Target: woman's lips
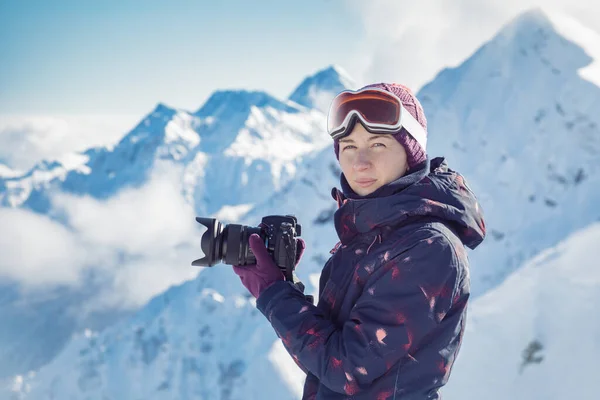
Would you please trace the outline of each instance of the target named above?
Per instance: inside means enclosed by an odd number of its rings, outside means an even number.
[[[374,179],[372,180],[365,180],[355,181],[357,185],[363,188],[371,186],[376,180]]]

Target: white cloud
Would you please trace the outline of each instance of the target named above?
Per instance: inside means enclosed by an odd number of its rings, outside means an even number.
[[[0,208],[0,218],[2,229],[0,236],[0,277],[33,285],[64,283],[65,284],[76,284],[79,279],[79,275],[85,264],[86,254],[78,237],[71,231],[47,217],[24,210],[16,209]]]
[[[500,2],[493,0],[459,0],[450,2],[441,0],[422,1],[390,0],[347,0],[348,4],[362,23],[365,30],[365,38],[359,45],[357,53],[361,64],[358,68],[362,71],[362,84],[379,81],[392,81],[406,84],[416,92],[426,83],[433,79],[440,70],[447,66],[456,66],[470,56],[482,44],[493,37],[503,25],[523,11],[539,6],[543,8],[556,10],[569,14],[591,28],[596,29],[600,22],[600,3],[587,0],[507,0]]]
[[[74,115],[70,116],[0,115],[0,161],[17,170],[27,170],[42,159],[51,160],[60,158],[63,154],[75,151],[83,151],[90,147],[108,145],[115,143],[135,126],[140,116],[124,115]]]
[[[195,223],[193,208],[184,201],[181,191],[181,171],[177,168],[161,168],[157,166],[148,183],[139,189],[132,188],[124,190],[106,201],[100,201],[90,197],[77,197],[63,194],[54,197],[53,204],[68,215],[69,222],[86,241],[100,245],[119,248],[135,255],[156,247],[172,247],[191,234]]]
[[[88,197],[76,197],[68,195],[61,195],[54,198],[53,204],[67,216],[69,223],[83,241],[95,249],[91,252],[109,255],[108,264],[98,267],[108,271],[113,278],[113,287],[99,297],[97,306],[135,306],[144,304],[153,296],[165,290],[170,286],[193,278],[199,270],[191,265],[191,261],[201,255],[199,231],[192,206],[186,203],[182,195],[180,167],[157,164],[147,184],[139,189],[127,189],[106,201],[101,201]],[[97,258],[107,260],[106,256]]]
[[[41,285],[64,284],[76,286],[82,283],[82,271],[93,268],[109,283],[87,308],[91,310],[114,306],[124,308],[134,307],[145,304],[150,298],[171,286],[193,278],[198,272],[198,267],[191,267],[191,261],[202,256],[200,245],[201,230],[196,222],[193,208],[185,202],[181,193],[181,170],[177,167],[157,166],[147,184],[138,189],[130,188],[103,202],[87,196],[81,197],[64,194],[56,195],[52,199],[54,210],[68,221],[69,229],[45,216],[18,209],[0,209],[0,219],[4,227],[10,227],[0,235],[0,276],[15,280],[29,288]]]

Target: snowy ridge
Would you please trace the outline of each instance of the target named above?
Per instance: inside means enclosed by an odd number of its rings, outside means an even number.
[[[24,175],[0,178],[0,204],[11,207],[23,206],[41,213],[47,213],[51,207],[48,193],[57,189],[71,193],[92,195],[97,198],[108,198],[126,186],[138,186],[145,182],[150,171],[158,160],[184,165],[185,181],[190,183],[184,188],[199,214],[215,212],[218,203],[237,205],[234,199],[259,201],[293,177],[298,158],[325,145],[327,137],[323,138],[324,118],[320,112],[291,106],[262,92],[241,92],[217,92],[195,115],[160,104],[150,113],[113,148],[101,148],[91,149],[82,154],[69,155],[68,160],[40,163]],[[211,193],[209,204],[194,188],[205,185],[200,180],[217,183],[208,189]],[[207,168],[198,169],[199,159],[202,163]],[[261,187],[260,191],[250,188]],[[247,176],[240,182],[242,175]]]
[[[499,283],[526,260],[545,248],[555,245],[568,234],[600,218],[600,166],[600,113],[600,88],[579,76],[581,69],[593,62],[574,36],[569,41],[558,34],[553,22],[539,9],[523,14],[509,24],[494,38],[459,67],[444,70],[418,93],[427,113],[430,138],[429,154],[446,156],[452,168],[464,174],[483,204],[490,236],[472,257],[473,294],[478,295]],[[567,20],[574,26],[578,22]]]
[[[560,56],[556,53],[556,58],[553,57],[553,62],[564,62],[567,66],[571,62],[580,63],[578,73],[580,77],[600,87],[600,34],[596,31],[582,24],[570,17],[549,8],[538,9],[523,15],[514,26],[518,29],[519,26],[525,26],[532,21],[536,21],[541,24],[546,26],[546,29],[553,30],[562,37],[564,41],[571,42],[577,45],[585,54],[588,58],[583,57],[573,60],[559,60]],[[572,65],[576,67],[579,65]]]

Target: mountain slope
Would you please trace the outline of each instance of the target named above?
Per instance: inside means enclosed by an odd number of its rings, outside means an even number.
[[[456,68],[444,70],[418,93],[427,114],[430,137],[429,155],[446,155],[452,168],[464,174],[483,205],[490,236],[472,257],[473,294],[478,295],[498,284],[524,261],[543,249],[554,245],[566,235],[600,218],[600,167],[600,88],[585,78],[600,55],[598,51],[599,36],[566,17],[537,9],[523,14],[505,26],[498,35],[475,52],[472,57]],[[596,43],[594,50],[587,47],[588,42]]]
[[[498,399],[546,399],[551,400],[574,399],[593,399],[596,395],[597,358],[600,353],[600,320],[595,306],[600,303],[600,271],[596,262],[600,257],[600,224],[596,223],[573,234],[555,247],[545,250],[509,277],[503,284],[476,300],[470,310],[462,349],[447,387],[443,392],[444,397],[452,400],[477,398]]]
[[[293,399],[298,397],[298,388],[288,387],[283,379],[284,367],[290,363],[283,358],[285,350],[274,344],[276,337],[270,326],[264,324],[264,317],[256,310],[252,301],[239,290],[239,284],[230,268],[219,266],[200,274],[197,280],[171,289],[153,300],[129,322],[108,329],[99,335],[89,331],[74,339],[66,351],[48,365],[47,369],[64,371],[74,369],[77,375],[40,375],[39,386],[22,383],[22,392],[32,390],[27,398],[62,397],[67,393],[78,393],[75,397],[104,398],[225,399],[260,398],[276,392],[279,399]],[[212,279],[220,280],[219,291],[207,279],[209,271]],[[268,390],[254,383],[272,381]],[[230,352],[231,346],[241,346],[240,351]],[[222,324],[225,317],[230,323]],[[281,360],[281,366],[276,365]]]

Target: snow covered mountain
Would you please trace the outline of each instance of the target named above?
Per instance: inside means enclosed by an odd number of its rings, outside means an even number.
[[[554,315],[566,315],[594,303],[599,293],[595,275],[585,275],[595,258],[585,249],[598,235],[596,227],[575,236],[566,243],[546,252],[517,271],[528,259],[598,219],[600,199],[598,164],[600,156],[599,115],[594,112],[600,105],[600,89],[593,79],[593,61],[599,59],[596,34],[562,16],[536,10],[519,15],[459,67],[445,70],[419,92],[429,120],[430,156],[446,156],[450,167],[463,173],[483,204],[490,236],[471,256],[473,298],[495,288],[472,304],[474,316],[464,346],[472,342],[475,347],[459,357],[447,393],[457,399],[480,393],[493,383],[475,388],[473,376],[487,375],[477,382],[519,382],[500,398],[509,398],[518,389],[533,399],[544,371],[537,372],[540,349],[548,349],[548,357],[556,357],[575,345],[561,346],[557,336],[551,336],[546,329],[555,329]],[[55,398],[199,398],[204,399],[299,398],[303,377],[229,267],[220,265],[202,270],[196,280],[180,285],[153,299],[139,314],[98,334],[90,332],[72,340],[62,353],[36,374],[15,379],[14,392],[32,399]],[[297,273],[314,294],[319,272],[337,239],[331,223],[335,205],[329,194],[330,188],[338,184],[339,172],[331,144],[310,152],[297,164],[295,176],[244,214],[228,208],[212,207],[226,221],[256,225],[264,215],[293,213],[299,217],[308,248]],[[582,343],[592,342],[599,329],[588,323],[594,313],[582,311],[562,326],[574,326]],[[582,352],[570,353],[572,387],[584,376],[575,365],[593,366]],[[487,349],[510,350],[498,356],[502,366],[511,365],[506,374],[488,361],[487,353],[480,351],[483,344]],[[529,290],[538,278],[553,285],[534,298]],[[514,316],[515,306],[500,299],[532,305]],[[529,348],[526,363],[517,379],[521,352]],[[582,289],[583,297],[564,300],[570,292]],[[590,344],[585,350],[597,358],[598,349]],[[551,258],[563,251],[569,261]],[[535,308],[544,300],[554,308]],[[572,266],[573,258],[585,259],[580,265]],[[503,326],[516,328],[501,336]],[[565,278],[572,267],[573,281]],[[518,286],[520,281],[529,282],[527,287]],[[592,281],[583,282],[584,276],[592,276]],[[585,397],[585,384],[578,393]],[[566,283],[559,291],[557,282]],[[555,363],[543,365],[551,370]]]
[[[446,156],[452,168],[462,172],[479,197],[484,209],[490,237],[472,255],[473,294],[478,295],[500,283],[508,274],[541,250],[554,245],[569,234],[600,218],[600,67],[600,35],[565,16],[537,9],[523,14],[505,26],[498,35],[479,49],[459,67],[444,70],[418,93],[427,114],[430,134],[429,154]]]
[[[327,113],[329,105],[336,94],[347,89],[357,89],[354,81],[340,66],[333,65],[305,79],[290,96],[290,100],[309,108],[314,108],[320,110],[324,113]]]
[[[264,92],[234,91],[216,91],[199,110],[193,113],[159,104],[114,146],[93,148],[81,153],[70,153],[58,160],[40,162],[31,170],[20,174],[6,167],[0,170],[0,204],[5,207],[26,209],[48,216],[72,229],[74,224],[57,207],[55,196],[62,193],[100,200],[108,200],[145,184],[158,165],[173,165],[178,167],[183,197],[197,215],[228,215],[234,219],[253,205],[265,200],[293,178],[302,159],[329,144],[329,138],[324,134],[325,118],[320,111],[307,108],[289,100],[279,100]],[[107,309],[109,315],[83,312],[88,304],[105,289],[103,281],[86,282],[75,288],[67,287],[22,291],[19,282],[0,279],[0,318],[12,321],[0,330],[0,378],[38,368],[53,358],[74,332],[89,327],[100,329],[120,318],[123,310]],[[128,254],[124,243],[119,257],[124,259],[139,258],[139,254]],[[38,328],[23,334],[22,326],[31,326],[33,320]],[[332,87],[326,80],[320,79],[325,92]],[[338,84],[341,79],[329,72],[328,77]],[[173,253],[173,248],[165,248],[163,253]],[[316,84],[311,87],[318,93],[319,88]],[[95,268],[92,264],[81,269]],[[50,328],[53,335],[45,334]]]
[[[487,398],[493,400],[513,399],[518,400],[541,399],[555,400],[570,399],[594,399],[597,395],[597,362],[600,351],[600,319],[596,308],[600,301],[600,271],[597,261],[600,257],[600,223],[595,223],[580,231],[576,232],[554,247],[547,249],[509,276],[503,284],[477,299],[470,309],[462,348],[443,396],[450,400]]]
[[[14,391],[24,393],[31,390],[27,398],[65,398],[69,392],[76,397],[128,399],[132,398],[207,399],[270,398],[297,399],[299,389],[285,378],[298,367],[290,365],[285,349],[275,341],[276,337],[271,328],[263,323],[264,318],[247,296],[242,293],[231,269],[220,265],[207,273],[201,273],[198,279],[173,288],[153,300],[139,313],[126,323],[114,326],[99,335],[89,331],[73,339],[69,347],[47,366],[48,371],[77,371],[75,376],[49,374],[39,377],[39,385],[29,386],[28,379],[17,379],[13,385]],[[268,388],[255,382],[270,382]],[[216,291],[213,286],[218,279],[220,288]],[[232,352],[232,347],[240,344],[242,348]]]
[[[326,144],[323,138],[324,120],[322,113],[278,100],[264,92],[227,91],[214,93],[195,114],[160,104],[113,148],[93,148],[81,154],[68,154],[63,159],[50,162],[43,161],[22,176],[0,178],[0,204],[11,207],[25,207],[40,213],[48,213],[51,207],[49,197],[56,189],[66,193],[85,194],[101,199],[108,198],[129,185],[135,187],[142,185],[158,160],[184,165],[185,196],[199,214],[211,214],[224,205],[235,205],[263,199],[270,193],[278,189],[293,177],[297,158]]]

